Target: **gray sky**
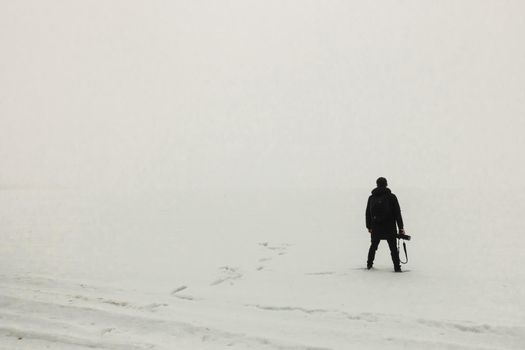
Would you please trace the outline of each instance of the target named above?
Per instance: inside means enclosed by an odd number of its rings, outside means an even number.
[[[87,1],[1,1],[0,7],[0,186],[116,186],[202,188],[335,187],[371,186],[378,175],[387,176],[392,185],[477,186],[515,186],[525,175],[523,160],[525,121],[525,1],[267,1]]]

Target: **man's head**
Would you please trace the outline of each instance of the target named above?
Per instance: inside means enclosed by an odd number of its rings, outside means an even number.
[[[382,177],[379,177],[376,181],[377,187],[387,187],[388,184],[386,178]]]

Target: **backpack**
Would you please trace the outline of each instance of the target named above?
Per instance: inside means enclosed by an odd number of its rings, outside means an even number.
[[[386,221],[392,217],[391,203],[388,195],[383,195],[381,196],[372,196],[370,202],[370,211],[372,222],[377,223],[382,223]]]

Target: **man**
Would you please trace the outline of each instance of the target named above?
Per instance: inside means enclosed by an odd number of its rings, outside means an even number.
[[[397,198],[387,186],[387,181],[383,176],[376,180],[377,187],[372,191],[372,195],[369,197],[366,209],[366,226],[371,236],[371,244],[368,255],[367,266],[368,269],[372,269],[376,251],[381,240],[387,240],[390,250],[395,272],[401,272],[399,255],[396,244],[396,236],[397,232],[396,223],[400,233],[404,234],[404,227],[399,204]]]

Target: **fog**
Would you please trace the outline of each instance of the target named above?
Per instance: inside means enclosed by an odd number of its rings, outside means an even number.
[[[525,3],[518,1],[353,1],[25,1],[3,1],[0,5],[0,187],[96,187],[209,189],[345,188],[371,186],[375,178],[382,175],[398,186],[467,187],[522,187],[525,120],[525,45]]]

